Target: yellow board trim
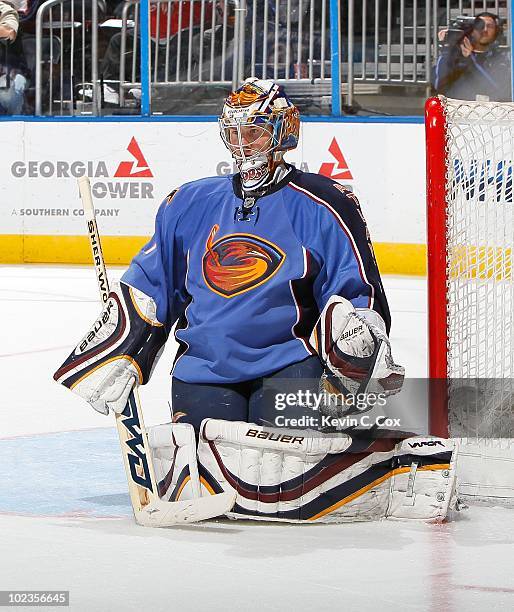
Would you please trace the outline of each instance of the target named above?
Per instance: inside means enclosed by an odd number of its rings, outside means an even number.
[[[478,278],[482,280],[493,278],[497,281],[511,281],[513,278],[513,248],[507,247],[460,245],[450,250],[449,255],[449,275],[451,279],[463,278],[466,279],[474,279]]]
[[[381,274],[390,274],[407,275],[426,276],[427,272],[427,248],[425,244],[398,243],[391,243],[373,242],[374,251]]]
[[[4,234],[0,236],[0,263],[42,263],[65,264],[91,264],[92,260],[91,247],[87,236],[12,235]],[[102,236],[101,241],[105,260],[108,265],[126,265],[150,239],[145,236]]]
[[[6,264],[21,263],[87,264],[91,263],[91,252],[89,239],[85,236],[16,235],[4,234],[0,236],[0,263]],[[374,249],[381,274],[426,275],[426,245],[422,244],[374,242]],[[132,259],[149,240],[149,236],[102,236],[102,247],[106,263],[112,265],[128,265]]]

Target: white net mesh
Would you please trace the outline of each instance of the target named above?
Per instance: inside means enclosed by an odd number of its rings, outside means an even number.
[[[444,104],[447,122],[447,215],[448,307],[448,376],[451,380],[449,409],[450,431],[453,436],[465,436],[485,440],[514,437],[514,275],[512,267],[514,244],[513,164],[514,142],[514,104],[504,103],[446,100]]]

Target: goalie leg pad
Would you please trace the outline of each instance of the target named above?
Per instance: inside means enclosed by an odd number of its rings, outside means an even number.
[[[153,465],[156,478],[159,497],[167,501],[175,501],[201,498],[198,470],[195,433],[192,425],[185,423],[168,423],[148,428],[148,441],[151,449]]]
[[[415,437],[404,440],[396,446],[393,464],[393,473],[390,482],[390,499],[386,518],[393,519],[419,519],[437,522],[444,520],[457,505],[457,492],[456,469],[458,446],[454,440],[429,437]]]
[[[336,522],[374,519],[384,516],[388,501],[388,490],[385,486],[378,492],[372,491],[357,508],[350,503],[356,497],[387,468],[374,466],[369,452],[358,453],[360,443],[343,434],[336,436],[309,431],[266,428],[249,423],[207,420],[202,423],[198,452],[201,484],[216,492],[233,491],[237,493],[236,503],[229,517],[296,522]],[[390,441],[388,452],[376,454],[389,465],[394,453],[394,442]]]
[[[250,423],[230,422],[207,419],[202,424],[198,449],[200,479],[203,495],[228,491],[237,493],[235,506],[228,516],[232,518],[312,523],[317,522],[347,522],[393,518],[415,518],[425,520],[439,520],[446,517],[454,481],[444,473],[454,454],[445,446],[445,453],[435,453],[432,447],[406,447],[403,442],[398,445],[396,440],[379,440],[366,443],[343,434],[335,436],[309,431],[264,428]],[[422,455],[420,477],[414,483],[415,504],[410,506],[403,506],[405,494],[412,490],[407,487],[413,456]],[[442,492],[445,496],[444,501],[439,497]]]

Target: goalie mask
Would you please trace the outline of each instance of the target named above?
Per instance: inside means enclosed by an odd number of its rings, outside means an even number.
[[[219,120],[221,136],[225,145],[236,162],[239,170],[244,191],[258,190],[266,187],[273,179],[276,168],[281,164],[283,153],[296,147],[298,143],[300,122],[298,110],[287,97],[283,88],[270,80],[261,80],[253,77],[246,80],[241,87],[230,94],[225,101],[222,115]]]

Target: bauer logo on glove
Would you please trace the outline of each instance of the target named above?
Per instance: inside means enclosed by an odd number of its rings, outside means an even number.
[[[311,343],[316,349],[327,371],[322,380],[323,390],[345,396],[362,394],[379,393],[387,396],[399,392],[403,384],[404,376],[404,368],[394,363],[391,352],[390,343],[385,331],[385,324],[378,313],[370,309],[355,309],[349,301],[335,294],[330,299],[323,310],[310,339]]]

